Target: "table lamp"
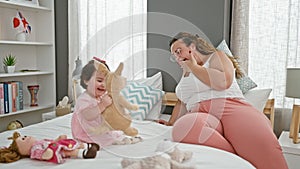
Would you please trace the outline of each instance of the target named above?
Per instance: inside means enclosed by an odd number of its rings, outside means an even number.
[[[286,88],[286,97],[295,98],[300,98],[300,68],[287,68]],[[299,131],[300,119],[300,105],[298,105],[294,104],[293,106],[292,119],[291,117],[290,132],[289,137],[293,139],[293,143],[298,144],[296,143],[300,143],[300,140],[298,136]]]
[[[83,67],[82,64],[82,60],[80,60],[79,55],[75,61],[75,68],[72,73],[72,87],[74,103],[76,102],[78,93],[77,90],[78,90],[77,87],[80,81],[81,72]]]

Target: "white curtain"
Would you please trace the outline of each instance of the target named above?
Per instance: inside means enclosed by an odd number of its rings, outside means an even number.
[[[276,106],[281,107],[292,108],[292,104],[294,103],[294,99],[285,98],[286,68],[291,67],[300,67],[300,0],[270,0],[266,1],[256,0],[251,0],[250,3],[249,32],[249,70],[248,68],[249,76],[262,88],[272,88],[273,90],[272,94],[276,101]]]
[[[245,71],[247,74],[248,70],[248,65],[249,45],[249,0],[233,0],[232,5],[232,15],[231,30],[231,34],[230,47],[231,51],[235,56],[239,56],[239,62],[241,66]]]
[[[113,72],[120,62],[124,62],[124,66],[123,75],[129,79],[146,77],[146,50],[147,46],[146,41],[147,15],[147,0],[69,0],[69,81],[72,81],[72,71],[74,70],[75,60],[79,57],[84,65],[95,56],[107,61],[106,62]],[[68,92],[71,93],[71,85]]]
[[[233,53],[241,57],[242,67],[248,70],[248,75],[257,83],[259,88],[273,88],[270,98],[275,98],[275,106],[279,108],[292,108],[292,104],[299,103],[299,99],[294,99],[285,97],[286,81],[286,68],[293,67],[300,67],[300,0],[290,0],[286,1],[280,0],[267,0],[269,1],[253,0],[249,1],[245,0],[233,0],[233,4],[231,40],[231,48],[233,48]]]

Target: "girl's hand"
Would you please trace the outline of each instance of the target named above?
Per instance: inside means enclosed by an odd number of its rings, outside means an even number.
[[[112,104],[112,99],[109,95],[105,94],[107,95],[103,95],[102,99],[100,103],[101,105],[102,103],[102,106],[106,107]]]

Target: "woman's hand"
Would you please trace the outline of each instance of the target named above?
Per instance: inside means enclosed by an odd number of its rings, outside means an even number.
[[[195,60],[195,55],[192,53],[190,53],[190,59],[186,60],[183,61],[183,66],[186,71],[187,72],[191,72],[191,68],[196,65],[198,65],[196,59]]]
[[[184,72],[192,72],[191,69],[193,66],[198,65],[194,55],[191,53],[190,52],[190,56],[189,58],[191,59],[185,59],[181,61],[178,62],[181,67],[182,68]]]
[[[168,126],[170,126],[172,125],[168,122],[164,120],[160,119],[159,120],[155,120],[155,122]]]

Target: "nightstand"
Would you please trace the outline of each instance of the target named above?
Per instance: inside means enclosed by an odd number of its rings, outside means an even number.
[[[279,138],[279,142],[282,148],[283,153],[288,165],[289,169],[299,169],[300,163],[300,144],[294,144],[292,138],[289,138],[289,132],[287,131],[283,131],[280,136]]]

